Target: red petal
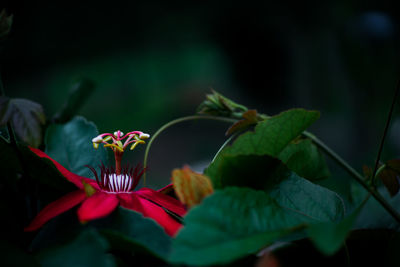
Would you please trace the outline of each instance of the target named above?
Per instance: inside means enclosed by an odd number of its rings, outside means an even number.
[[[151,202],[146,199],[139,196],[135,192],[128,194],[118,194],[120,201],[122,207],[136,211],[140,213],[145,217],[149,217],[156,221],[159,225],[163,227],[166,233],[171,236],[174,236],[178,230],[183,226],[172,217],[165,212],[163,208]]]
[[[72,208],[82,202],[86,197],[85,192],[81,190],[77,190],[69,193],[61,198],[53,202],[48,205],[42,210],[39,213],[30,224],[29,226],[24,229],[24,231],[33,231],[39,228],[52,218]]]
[[[99,187],[95,181],[91,179],[80,176],[69,171],[60,164],[47,155],[47,154],[40,150],[35,148],[29,147],[30,150],[38,156],[44,158],[46,158],[52,161],[55,166],[66,179],[71,182],[75,184],[78,188],[83,189],[83,187],[82,180],[96,188],[99,191]]]
[[[149,200],[160,205],[161,206],[179,215],[179,216],[183,216],[186,214],[186,210],[183,204],[178,200],[174,198],[154,190],[149,188],[142,188],[139,190],[134,192],[144,198]]]
[[[82,204],[78,210],[78,217],[81,222],[87,221],[104,217],[108,215],[118,206],[119,202],[118,198],[117,198],[116,194],[111,194],[99,191],[93,195],[85,200]]]

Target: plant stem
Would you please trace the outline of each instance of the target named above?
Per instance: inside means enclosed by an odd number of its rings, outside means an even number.
[[[176,124],[187,121],[204,119],[202,120],[213,120],[227,122],[232,123],[237,122],[237,119],[233,119],[229,118],[212,116],[202,115],[194,115],[192,116],[188,116],[179,118],[171,121],[165,124],[157,130],[155,134],[153,135],[146,148],[144,158],[144,167],[145,169],[147,167],[147,163],[149,151],[153,142],[158,136],[160,134],[165,130],[170,127]],[[143,178],[143,185],[147,184],[146,183],[146,173],[144,173]]]
[[[351,176],[370,193],[397,222],[400,223],[400,216],[395,209],[393,209],[391,205],[374,189],[368,186],[364,181],[364,177],[360,174],[354,169],[344,160],[326,145],[320,140],[309,132],[304,131],[302,135],[310,139],[323,151],[329,156],[339,165],[345,169]]]
[[[384,164],[380,166],[376,172],[374,177],[370,179],[372,179],[372,181],[375,181],[376,177],[378,177],[381,172],[387,167],[386,164]],[[375,185],[375,183],[372,184]]]
[[[233,138],[237,136],[237,133],[232,134],[225,142],[224,142],[215,155],[211,162],[214,162],[217,157],[220,153],[230,142]]]
[[[377,156],[373,173],[371,179],[375,179],[376,174],[378,169],[380,159],[383,148],[384,142],[385,141],[388,130],[392,116],[394,109],[395,104],[397,99],[400,88],[400,79],[395,89],[394,98],[393,96],[391,107],[389,111],[388,118],[387,118],[383,134],[378,151],[378,155]]]
[[[116,175],[120,175],[121,173],[121,165],[122,157],[123,153],[118,151],[116,148],[114,152],[115,162],[115,169]]]

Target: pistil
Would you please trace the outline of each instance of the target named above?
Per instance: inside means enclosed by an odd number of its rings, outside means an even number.
[[[132,131],[124,135],[123,131],[117,130],[113,134],[109,133],[103,133],[92,139],[92,144],[96,150],[101,143],[105,146],[103,147],[108,147],[112,149],[114,153],[115,161],[115,175],[121,175],[122,169],[121,165],[123,154],[126,148],[130,145],[130,150],[133,150],[137,145],[141,144],[145,144],[144,140],[149,138],[151,135],[144,133],[140,131]],[[122,141],[126,139],[124,143]]]

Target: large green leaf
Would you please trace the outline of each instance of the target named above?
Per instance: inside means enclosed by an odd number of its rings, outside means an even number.
[[[326,178],[330,176],[330,173],[324,157],[317,147],[313,144],[311,140],[307,139],[303,139],[301,140],[297,140],[292,142],[279,154],[279,158],[292,170],[302,177],[311,180],[318,180]]]
[[[319,112],[315,111],[309,111],[302,109],[292,109],[271,117],[270,117],[263,121],[259,122],[255,128],[254,132],[247,132],[238,137],[232,145],[233,146],[227,147],[225,152],[234,155],[248,155],[252,154],[257,155],[268,155],[277,157],[288,144],[299,135],[315,121],[319,118]]]
[[[359,214],[363,205],[362,205],[341,221],[339,222],[327,222],[311,225],[308,230],[310,238],[314,243],[319,250],[326,255],[332,255],[340,249]]]
[[[321,221],[333,221],[340,220],[344,213],[343,201],[336,193],[313,183],[299,176],[295,173],[291,171],[280,161],[269,156],[245,155],[233,156],[223,153],[205,172],[210,177],[213,183],[216,188],[223,188],[229,186],[238,186],[264,190],[282,206],[288,208],[296,210],[306,215]]]
[[[312,218],[304,215],[300,212],[282,207],[264,192],[245,188],[227,188],[216,192],[204,200],[202,204],[192,209],[185,218],[185,225],[174,240],[170,261],[174,263],[180,263],[192,265],[200,265],[223,264],[256,252],[277,240],[290,234],[295,233],[304,228],[306,224],[317,222]]]
[[[282,164],[280,161],[269,156],[249,155],[236,155],[236,156],[228,154],[223,151],[205,171],[205,174],[210,177],[215,188],[222,188],[228,186],[245,186],[257,189],[265,189],[268,180],[272,179],[275,173],[275,170]]]
[[[98,131],[94,123],[88,121],[82,117],[76,117],[66,124],[58,124],[52,125],[47,129],[45,142],[46,144],[46,153],[55,160],[72,172],[85,177],[93,177],[93,175],[89,169],[84,165],[88,165],[97,168],[101,163],[108,164],[107,152],[101,145],[97,150],[93,148],[91,140],[98,135]]]
[[[18,137],[25,142],[33,147],[37,147],[41,144],[42,140],[42,125],[45,124],[46,119],[41,105],[35,102],[25,99],[14,98],[14,99],[9,98],[0,96],[0,126],[7,124],[9,122],[11,123]]]
[[[93,229],[88,229],[80,234],[75,240],[66,244],[41,251],[37,256],[38,260],[42,266],[86,266],[107,267],[116,265],[113,257],[109,254],[106,253],[109,248],[109,245],[106,240]]]
[[[298,211],[317,220],[324,221],[337,221],[343,218],[344,214],[344,205],[343,201],[336,193],[318,185],[314,184],[307,180],[298,176],[292,172],[287,172],[286,177],[282,179],[279,183],[276,183],[266,192],[281,205],[286,208],[293,209]]]
[[[110,243],[111,247],[115,250],[142,252],[152,255],[159,257],[157,258],[165,259],[170,252],[171,244],[171,239],[157,223],[151,219],[145,218],[139,213],[119,207],[107,220],[107,225],[102,228],[101,233],[107,238]]]

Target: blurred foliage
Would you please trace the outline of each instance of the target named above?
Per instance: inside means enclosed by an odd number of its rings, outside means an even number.
[[[5,9],[4,9],[0,11],[0,41],[8,35],[11,29],[11,27],[13,19],[13,15],[8,15]]]
[[[137,214],[119,209],[102,223],[87,226],[68,224],[76,215],[68,213],[50,223],[35,238],[36,244],[53,239],[57,242],[33,256],[24,249],[34,237],[22,234],[21,230],[30,220],[36,209],[72,189],[48,160],[39,159],[22,144],[17,147],[0,137],[2,179],[0,183],[1,200],[0,209],[5,216],[6,227],[1,231],[6,241],[1,243],[3,259],[24,265],[85,264],[113,266],[136,260],[135,265],[152,265],[148,260],[151,254],[156,266],[164,266],[166,261],[191,264],[240,263],[237,259],[255,261],[247,255],[276,240],[292,241],[289,245],[272,252],[281,263],[295,259],[298,265],[307,254],[307,266],[311,257],[321,266],[332,259],[341,260],[336,265],[342,265],[346,258],[342,245],[346,237],[352,254],[351,263],[359,263],[367,254],[372,262],[396,264],[395,252],[399,245],[398,223],[371,197],[359,212],[359,204],[367,197],[364,189],[350,181],[347,174],[325,159],[311,141],[297,136],[320,116],[315,113],[296,108],[271,117],[264,116],[295,106],[320,110],[323,118],[310,129],[356,167],[373,164],[393,88],[398,78],[400,57],[398,3],[394,1],[370,1],[270,2],[159,2],[151,1],[104,5],[94,1],[64,5],[54,2],[6,1],[0,15],[0,41],[0,63],[7,94],[0,99],[0,123],[13,122],[19,140],[44,149],[66,165],[65,157],[78,155],[76,151],[56,150],[55,145],[66,146],[78,139],[75,149],[90,150],[74,134],[79,133],[74,115],[81,115],[96,123],[101,131],[144,129],[151,134],[166,121],[193,112],[205,93],[213,88],[258,111],[251,110],[213,91],[201,108],[204,113],[241,119],[228,133],[240,135],[235,142],[223,150],[207,169],[211,179],[220,190],[191,211],[185,220],[187,226],[172,243],[172,257],[168,253],[171,247],[170,241],[158,228]],[[160,185],[169,181],[171,170],[188,162],[202,171],[224,140],[224,127],[199,123],[171,128],[159,141],[150,158],[151,184]],[[397,161],[389,159],[400,157],[400,121],[397,109],[382,158],[386,165],[374,186],[397,211],[400,199]],[[322,219],[314,222],[292,216],[282,206]],[[71,225],[75,227],[69,239],[60,239],[53,233],[67,231]],[[86,175],[80,159],[73,170]],[[303,242],[308,235],[318,250],[312,254],[312,245]],[[153,243],[143,234],[144,230],[150,232]],[[273,220],[264,216],[264,211],[276,216]],[[366,230],[348,233],[352,227]],[[84,121],[90,132],[97,130]],[[45,132],[49,133],[44,144],[41,140]],[[0,128],[2,136],[8,137],[6,130]],[[320,252],[333,256],[319,258]],[[302,254],[294,257],[293,248]],[[245,187],[264,189],[258,192]],[[198,230],[206,224],[208,231]],[[221,254],[207,248],[218,248]],[[280,225],[278,218],[288,223]],[[73,254],[83,248],[83,254]],[[140,156],[128,160],[136,162]],[[223,188],[227,185],[240,188]]]
[[[4,126],[10,123],[13,127],[18,137],[27,144],[34,147],[38,147],[42,143],[43,131],[42,127],[46,122],[46,117],[44,113],[43,109],[41,105],[27,99],[21,99],[17,98],[11,99],[0,95],[0,126]]]

